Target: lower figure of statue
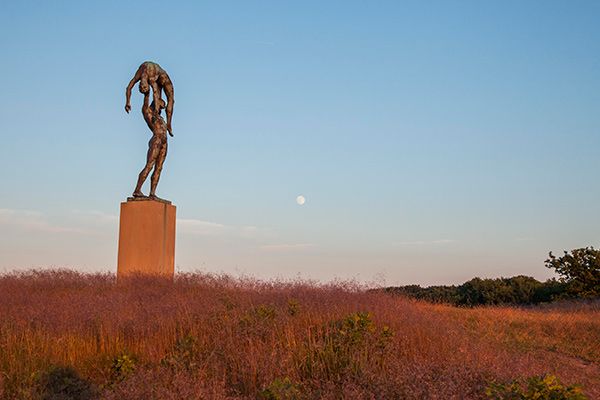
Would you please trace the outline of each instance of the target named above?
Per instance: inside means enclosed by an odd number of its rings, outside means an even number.
[[[150,192],[149,197],[157,200],[156,190],[164,162],[167,152],[167,141],[165,135],[164,139],[156,136],[153,136],[149,143],[149,147],[148,151],[146,164],[139,175],[136,187],[133,194],[133,197],[145,197],[141,190],[142,186],[147,178],[151,170],[154,169],[151,178]]]
[[[156,190],[162,169],[167,153],[167,125],[160,113],[165,106],[164,100],[159,99],[160,104],[156,108],[154,101],[149,107],[149,93],[145,93],[144,104],[142,108],[142,113],[146,122],[153,133],[153,137],[149,140],[149,146],[146,163],[139,175],[136,187],[133,193],[133,198],[145,197],[141,190],[142,186],[153,168],[149,197],[152,199],[159,199],[156,195]]]

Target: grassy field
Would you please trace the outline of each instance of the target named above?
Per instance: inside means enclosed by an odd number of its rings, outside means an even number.
[[[116,284],[114,275],[89,275],[66,271],[31,272],[0,275],[0,399],[30,399],[47,397],[53,385],[75,385],[74,393],[96,393],[101,399],[335,399],[350,398],[397,399],[486,399],[485,388],[492,382],[507,382],[517,378],[553,373],[565,384],[580,384],[588,398],[600,400],[600,303],[561,304],[525,309],[502,307],[469,309],[430,304],[369,290],[347,283],[320,285],[309,282],[263,282],[204,274],[178,275],[175,283],[146,279],[134,279]]]

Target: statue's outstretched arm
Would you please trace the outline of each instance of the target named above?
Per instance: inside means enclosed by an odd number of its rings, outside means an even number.
[[[126,88],[126,101],[125,110],[128,114],[131,109],[130,101],[132,88],[141,78],[141,73],[140,69],[138,69]]]

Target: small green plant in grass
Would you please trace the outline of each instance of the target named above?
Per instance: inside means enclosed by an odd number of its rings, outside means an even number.
[[[251,309],[244,314],[240,319],[240,325],[243,327],[247,327],[266,322],[273,320],[276,316],[276,309],[272,306],[262,304],[258,306]]]
[[[191,370],[197,366],[199,351],[198,339],[190,334],[178,339],[173,349],[161,362],[163,365],[178,369]]]
[[[243,333],[259,337],[265,339],[272,328],[272,323],[275,319],[277,315],[276,309],[270,305],[263,304],[252,308],[244,313],[240,318],[239,325]]]
[[[492,383],[486,389],[486,395],[490,398],[496,400],[588,400],[578,385],[564,386],[555,375],[549,375],[537,376],[529,378],[524,382],[521,380],[514,381],[506,384],[498,383]]]
[[[113,358],[110,368],[111,378],[112,382],[119,382],[123,380],[128,376],[134,371],[136,367],[137,361],[133,356],[127,353],[122,353]]]
[[[356,312],[338,320],[330,322],[326,325],[315,330],[304,345],[299,364],[299,371],[302,376],[309,379],[341,380],[350,375],[360,375],[365,365],[377,365],[382,367],[384,363],[385,352],[372,350],[377,349],[381,350],[388,346],[394,336],[393,330],[386,326],[379,330],[368,312]]]
[[[288,299],[287,304],[287,311],[290,316],[294,316],[298,314],[300,310],[300,305],[298,301],[294,299]]]
[[[39,398],[42,400],[86,400],[95,399],[97,394],[95,388],[90,382],[80,376],[75,369],[67,366],[54,366],[39,375]]]
[[[278,378],[273,381],[269,386],[263,389],[260,393],[260,398],[266,400],[299,400],[301,397],[301,393],[300,386],[292,381],[287,377],[282,379]]]
[[[377,346],[380,350],[384,350],[394,338],[395,334],[394,332],[389,326],[385,325],[381,330],[378,339],[377,344]]]
[[[260,320],[272,320],[274,319],[276,315],[276,311],[274,307],[269,305],[265,305],[263,304],[254,309],[255,316]]]
[[[374,332],[376,328],[374,322],[372,321],[370,313],[366,312],[359,312],[348,315],[345,319],[336,322],[334,325],[338,330],[339,336],[339,340],[343,343],[350,345],[350,346],[362,343],[368,335]]]
[[[223,297],[219,299],[222,304],[227,311],[232,311],[236,306],[235,302],[233,301],[229,298],[224,296],[225,297]]]

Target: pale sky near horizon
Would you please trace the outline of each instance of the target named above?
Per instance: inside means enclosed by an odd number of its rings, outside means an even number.
[[[600,1],[500,1],[362,2],[358,1],[80,2],[16,2],[3,3],[0,18],[1,73],[5,95],[1,96],[0,195],[0,272],[37,267],[67,267],[87,271],[116,271],[119,203],[130,195],[144,161],[149,133],[140,113],[142,97],[134,88],[131,114],[124,113],[124,88],[142,60],[154,60],[169,72],[175,86],[174,134],[157,193],[177,205],[176,270],[220,272],[264,278],[352,279],[385,284],[453,284],[474,277],[530,275],[542,280],[553,275],[543,265],[548,252],[600,244],[600,10]],[[296,203],[299,194],[307,198],[304,206]]]

